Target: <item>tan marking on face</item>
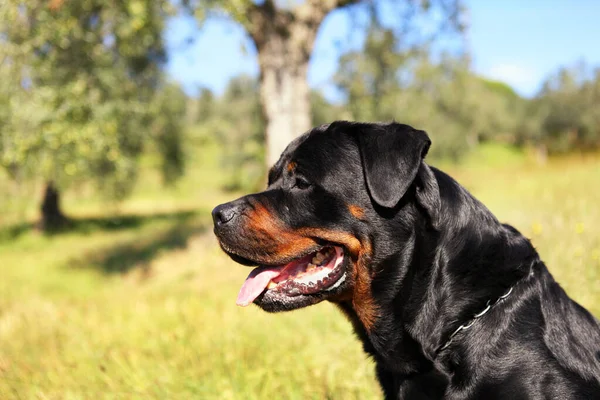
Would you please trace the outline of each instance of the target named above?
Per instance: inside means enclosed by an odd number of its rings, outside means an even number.
[[[379,313],[378,307],[373,297],[371,287],[372,278],[368,266],[372,255],[372,251],[370,243],[366,243],[362,246],[359,258],[354,265],[354,285],[352,299],[352,304],[354,309],[367,332],[370,332],[374,325]]]
[[[290,172],[294,171],[297,165],[296,162],[292,161],[290,161],[287,166],[286,168],[288,172]]]
[[[360,219],[364,219],[365,215],[365,210],[361,207],[357,205],[351,204],[350,204],[347,206],[349,211],[355,218]]]
[[[261,262],[274,263],[278,263],[283,260],[294,258],[299,254],[305,253],[311,249],[318,246],[314,239],[308,237],[304,237],[286,228],[281,220],[277,218],[265,207],[261,205],[256,205],[254,209],[249,215],[249,220],[244,229],[250,234],[245,237],[255,250]]]
[[[346,232],[340,231],[329,230],[321,228],[302,228],[298,230],[299,234],[305,237],[310,237],[319,240],[342,245],[347,249],[353,259],[354,258],[358,257],[360,253],[361,243],[355,236]]]

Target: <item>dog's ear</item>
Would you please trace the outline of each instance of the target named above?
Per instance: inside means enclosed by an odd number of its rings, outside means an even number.
[[[357,134],[362,163],[367,186],[371,197],[378,205],[388,208],[394,208],[414,181],[420,166],[430,146],[431,142],[426,132],[415,129],[407,125],[392,123],[390,124],[362,124],[361,130]]]

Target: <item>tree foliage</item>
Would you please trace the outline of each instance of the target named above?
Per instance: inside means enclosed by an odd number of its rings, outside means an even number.
[[[242,75],[231,80],[221,96],[216,96],[209,90],[203,88],[197,98],[190,101],[189,107],[192,123],[197,124],[199,131],[198,136],[205,141],[215,140],[220,150],[218,157],[226,177],[223,185],[225,189],[234,190],[242,189],[249,190],[256,189],[263,181],[265,171],[264,164],[264,143],[265,137],[264,124],[259,100],[258,81],[254,78]]]
[[[0,164],[14,177],[34,177],[53,182],[62,188],[87,180],[94,180],[106,196],[119,199],[129,194],[138,172],[138,158],[147,145],[155,142],[164,156],[163,171],[170,181],[182,172],[182,153],[179,143],[181,133],[180,118],[185,106],[180,89],[166,83],[160,66],[166,57],[162,39],[164,20],[170,11],[169,1],[136,0],[113,2],[98,0],[31,0],[26,2],[7,0],[0,10]]]
[[[536,113],[539,119],[539,126],[541,133],[535,137],[537,143],[543,145],[551,152],[564,152],[575,149],[586,151],[597,149],[600,145],[600,68],[590,70],[584,63],[571,67],[561,68],[547,79],[534,102]]]

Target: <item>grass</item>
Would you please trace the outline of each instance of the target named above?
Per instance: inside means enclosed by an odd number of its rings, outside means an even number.
[[[147,174],[130,200],[108,211],[96,199],[75,194],[67,196],[65,207],[75,219],[73,230],[52,236],[39,235],[26,224],[7,226],[0,237],[0,399],[189,399],[320,399],[327,398],[360,399],[381,398],[370,360],[365,357],[346,320],[332,305],[324,304],[286,314],[270,315],[253,307],[242,309],[235,306],[236,292],[249,270],[232,264],[220,251],[210,230],[210,208],[236,195],[220,193],[214,158],[207,157],[193,164],[190,174],[175,187],[167,190],[158,188],[155,176]],[[480,167],[486,153],[448,171],[487,205],[501,220],[511,223],[532,239],[551,271],[572,297],[600,317],[600,210],[597,205],[600,194],[600,157],[558,159],[543,167],[530,163],[525,157],[512,154],[511,163],[494,162],[492,167]]]

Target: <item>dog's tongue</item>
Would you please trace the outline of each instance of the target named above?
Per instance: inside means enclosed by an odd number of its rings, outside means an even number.
[[[240,306],[247,306],[253,302],[255,298],[259,296],[265,289],[271,280],[281,274],[281,267],[272,267],[274,268],[265,267],[261,268],[256,268],[249,274],[241,288],[237,298],[236,304]]]

